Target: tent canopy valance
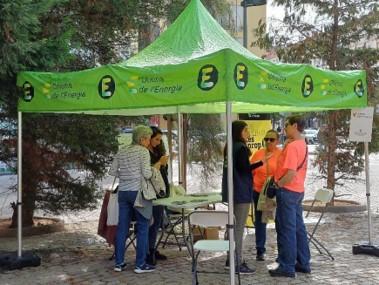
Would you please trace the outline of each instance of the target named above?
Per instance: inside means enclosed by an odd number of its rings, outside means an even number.
[[[19,112],[48,112],[129,115],[157,114],[183,112],[190,113],[225,113],[225,102],[229,101],[233,103],[233,112],[274,112],[297,111],[314,111],[363,107],[367,106],[367,92],[366,75],[364,71],[333,71],[320,69],[309,65],[291,64],[278,64],[258,58],[245,49],[226,32],[212,17],[199,0],[193,0],[173,24],[152,44],[135,56],[125,62],[77,72],[57,73],[35,72],[21,72],[18,77],[17,85],[23,88],[23,95],[19,102]]]

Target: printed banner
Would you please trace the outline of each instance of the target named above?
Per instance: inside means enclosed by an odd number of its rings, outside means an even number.
[[[349,135],[349,140],[357,142],[371,142],[372,136],[372,129],[374,109],[373,107],[369,107],[362,109],[352,109],[351,112],[350,126]]]
[[[265,141],[263,140],[265,135],[268,130],[272,129],[272,127],[271,120],[246,120],[245,122],[247,123],[249,130],[250,134],[250,138],[247,143],[248,146],[252,153],[252,154],[264,146],[263,142]]]

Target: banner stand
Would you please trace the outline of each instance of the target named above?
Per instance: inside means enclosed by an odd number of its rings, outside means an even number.
[[[371,218],[370,191],[369,166],[369,159],[368,142],[364,142],[365,156],[365,167],[366,189],[367,204],[368,214],[368,242],[366,245],[365,243],[359,244],[354,244],[352,247],[352,253],[355,254],[365,254],[379,257],[379,246],[373,245],[372,240],[372,220]]]
[[[373,245],[372,236],[372,229],[371,208],[370,185],[369,157],[369,142],[371,141],[372,129],[372,125],[374,109],[372,107],[368,107],[363,109],[352,109],[351,114],[349,138],[351,141],[364,142],[365,164],[366,195],[367,200],[368,218],[368,243],[364,242],[360,244],[354,244],[352,247],[352,254],[364,254],[371,255],[379,257],[379,246]]]

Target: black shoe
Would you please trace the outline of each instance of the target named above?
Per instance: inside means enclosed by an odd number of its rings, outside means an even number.
[[[311,273],[311,269],[310,268],[306,268],[302,267],[298,264],[295,264],[295,271],[298,272],[307,274]]]
[[[152,272],[155,270],[155,266],[154,266],[147,264],[142,265],[144,266],[138,267],[136,266],[134,270],[134,272],[138,274]]]
[[[236,270],[236,274],[238,271],[241,275],[250,274],[254,274],[256,270],[253,268],[249,268],[245,262],[244,262],[240,265],[239,270],[237,267]]]
[[[263,254],[257,254],[256,259],[258,261],[265,261],[265,255]]]
[[[126,265],[127,266],[125,262],[122,263],[117,265],[115,265],[114,270],[116,272],[120,272],[126,269]]]
[[[269,272],[270,276],[275,277],[286,277],[295,278],[295,273],[287,272],[282,271],[282,270],[278,268],[276,269],[269,270]]]
[[[156,264],[156,259],[154,254],[148,254],[146,257],[146,262],[147,264],[155,266]]]
[[[155,259],[158,260],[167,260],[167,256],[166,256],[162,254],[158,251],[155,251]]]

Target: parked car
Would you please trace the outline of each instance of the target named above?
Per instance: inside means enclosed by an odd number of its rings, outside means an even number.
[[[318,130],[316,129],[305,129],[303,133],[304,133],[305,138],[308,144],[314,144],[318,142]]]

